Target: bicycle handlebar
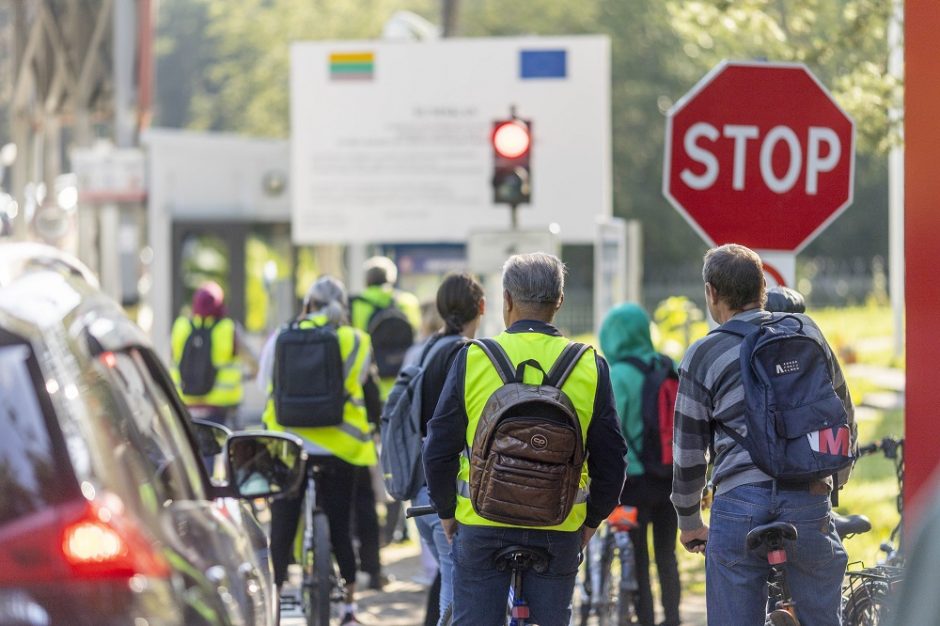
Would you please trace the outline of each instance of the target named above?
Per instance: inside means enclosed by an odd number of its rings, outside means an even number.
[[[412,506],[406,508],[405,513],[406,518],[411,518],[426,515],[437,513],[435,509],[432,505],[423,505],[421,506]]]
[[[896,458],[898,454],[898,450],[904,443],[904,438],[898,439],[890,437],[885,437],[878,441],[874,442],[858,448],[858,456],[860,457],[873,454],[881,450],[886,458]]]

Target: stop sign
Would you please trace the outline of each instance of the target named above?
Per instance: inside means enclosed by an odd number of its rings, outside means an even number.
[[[663,187],[664,194],[709,244],[718,245],[732,242],[763,250],[799,251],[852,202],[854,171],[854,123],[803,64],[723,62],[707,75],[667,113]]]

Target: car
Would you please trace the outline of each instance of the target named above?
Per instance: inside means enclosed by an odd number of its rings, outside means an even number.
[[[74,258],[46,246],[4,242],[0,247],[0,624],[7,626],[129,626],[273,626],[279,619],[264,535],[246,501],[292,494],[302,482],[305,454],[299,438],[260,431],[231,433],[215,425],[191,420],[147,337],[98,286],[93,275]],[[223,471],[212,480],[205,460],[221,454]]]

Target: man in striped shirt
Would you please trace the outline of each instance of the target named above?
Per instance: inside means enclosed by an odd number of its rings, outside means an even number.
[[[744,539],[751,528],[779,520],[795,524],[799,538],[789,546],[788,581],[803,626],[839,626],[840,622],[840,589],[847,558],[830,518],[831,479],[789,484],[774,480],[755,466],[748,452],[724,431],[728,428],[746,438],[745,395],[739,363],[741,336],[721,332],[710,334],[691,346],[680,365],[680,383],[676,406],[673,492],[671,498],[679,516],[680,540],[690,552],[705,552],[708,623],[723,626],[751,626],[764,623],[768,566],[765,557],[747,552]],[[708,312],[719,325],[733,319],[757,324],[773,316],[762,308],[766,297],[762,263],[757,254],[744,246],[729,244],[707,251],[704,260],[703,274]],[[842,372],[823,335],[809,317],[798,315],[807,333],[824,347],[832,366],[834,387],[848,414],[854,448],[855,430],[852,405]],[[708,528],[701,518],[701,504],[711,445],[712,481],[717,488]],[[840,485],[848,478],[848,471],[839,479]]]

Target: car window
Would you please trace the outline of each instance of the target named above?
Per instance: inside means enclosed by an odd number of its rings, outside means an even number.
[[[177,415],[173,412],[167,397],[153,380],[139,353],[135,350],[115,354],[110,369],[115,386],[127,405],[130,419],[136,435],[128,439],[138,447],[153,476],[158,499],[162,501],[193,499],[202,496],[201,480],[196,458]]]
[[[44,393],[41,377],[29,344],[8,342],[0,333],[0,439],[0,526],[64,500],[68,497],[61,469],[63,460],[49,431],[49,424],[37,391]]]

